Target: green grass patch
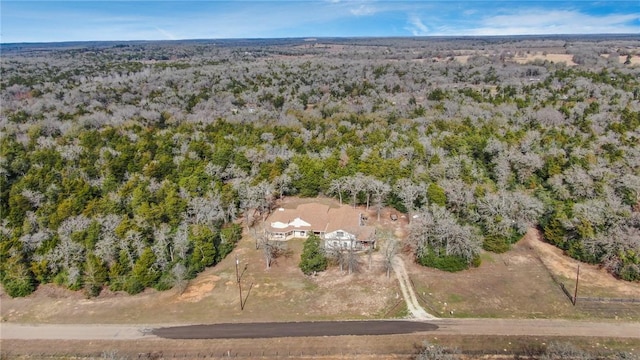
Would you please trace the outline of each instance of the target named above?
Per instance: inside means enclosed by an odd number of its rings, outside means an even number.
[[[461,295],[453,293],[448,296],[448,302],[453,304],[454,303],[459,303],[463,301],[464,301],[464,299]]]
[[[492,264],[496,262],[496,261],[490,252],[482,252],[480,255],[481,262],[484,263],[490,263]]]
[[[306,279],[304,281],[304,290],[307,291],[314,291],[318,289],[318,285],[310,280]]]
[[[394,318],[407,318],[409,315],[409,311],[405,304],[399,306],[397,311],[395,311],[391,317]]]

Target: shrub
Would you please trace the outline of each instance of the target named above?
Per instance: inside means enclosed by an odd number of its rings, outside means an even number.
[[[172,288],[175,281],[174,282],[174,277],[168,272],[163,272],[158,280],[153,287],[158,291],[162,291],[167,290]]]
[[[2,283],[5,291],[9,296],[14,297],[23,297],[28,295],[32,293],[35,289],[33,281],[28,277],[5,277]]]
[[[446,199],[447,201],[446,195],[444,189],[435,183],[431,183],[428,187],[427,192],[427,197],[430,204],[435,204],[442,207],[446,206]]]
[[[419,349],[419,353],[415,355],[415,359],[420,360],[455,360],[461,358],[461,354],[459,350],[454,348],[449,348],[437,344],[433,344],[425,340],[422,345]]]
[[[124,290],[131,295],[133,295],[141,292],[144,290],[144,286],[140,280],[136,277],[132,276],[127,279],[127,280],[124,285]]]
[[[85,284],[84,287],[84,292],[86,297],[89,298],[96,297],[100,294],[102,290],[102,286],[95,284]]]
[[[455,272],[468,269],[472,266],[479,266],[480,262],[479,255],[469,261],[461,256],[444,255],[438,256],[432,251],[427,251],[416,259],[418,263],[424,266],[431,267],[450,272]]]
[[[627,281],[633,281],[640,280],[640,267],[635,264],[631,263],[623,266],[619,274],[620,278]]]
[[[8,256],[11,252],[12,244],[0,231],[0,280],[6,293],[12,297],[23,297],[28,295],[34,291],[36,286],[36,282],[32,272],[28,268],[19,252],[13,256]]]
[[[498,253],[503,253],[509,250],[510,246],[508,239],[502,236],[491,234],[489,235],[485,236],[483,244],[483,249],[493,252]]]
[[[299,265],[300,268],[305,275],[309,275],[315,272],[326,270],[328,262],[320,246],[320,237],[312,235],[304,242],[304,246]]]

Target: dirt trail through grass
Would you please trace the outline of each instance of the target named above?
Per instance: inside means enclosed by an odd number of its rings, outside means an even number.
[[[412,285],[410,281],[403,261],[400,257],[396,256],[393,260],[393,268],[400,285],[402,293],[407,305],[408,310],[413,317],[417,319],[427,319],[431,320],[437,318],[426,312],[419,304]]]

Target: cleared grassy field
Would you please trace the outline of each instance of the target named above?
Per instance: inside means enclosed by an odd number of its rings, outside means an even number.
[[[82,293],[69,291],[50,285],[42,286],[29,297],[12,299],[0,293],[2,321],[33,323],[199,323],[352,319],[369,319],[407,316],[398,283],[394,276],[387,278],[382,263],[382,255],[377,252],[370,257],[363,253],[359,272],[349,275],[334,266],[314,277],[304,276],[297,266],[302,248],[302,240],[293,240],[288,243],[289,256],[278,258],[270,269],[266,269],[261,250],[255,248],[255,239],[248,232],[231,255],[193,280],[181,295],[175,290],[160,292],[152,290],[133,296],[105,291],[98,298],[86,299]],[[483,253],[480,267],[457,273],[449,273],[420,266],[412,261],[410,254],[401,253],[417,294],[426,311],[440,317],[547,318],[640,320],[640,303],[580,303],[574,307],[559,287],[560,282],[573,292],[578,262],[564,256],[558,249],[541,241],[536,231],[532,231],[505,254]],[[579,297],[640,298],[640,284],[620,281],[595,266],[581,264]],[[378,224],[374,213],[368,215],[381,231],[401,239],[406,234],[406,219],[390,222],[387,209]],[[243,295],[246,299],[244,310],[240,309],[239,291],[235,281],[235,261],[237,255],[241,269],[247,266],[242,278]]]
[[[266,269],[261,251],[255,248],[255,239],[249,234],[242,239],[233,253],[215,267],[208,269],[191,282],[184,293],[180,294],[173,290],[162,292],[150,290],[134,296],[106,291],[97,298],[87,299],[79,292],[73,292],[50,285],[43,286],[28,298],[14,299],[0,293],[2,321],[25,323],[170,324],[394,318],[408,316],[396,278],[386,278],[380,253],[362,257],[360,273],[348,275],[334,266],[315,277],[304,276],[297,266],[302,248],[302,240],[289,241],[290,256],[278,258],[270,269]],[[560,288],[559,281],[572,291],[578,263],[562,255],[559,250],[543,242],[532,231],[505,254],[483,253],[481,267],[457,273],[449,273],[422,267],[412,262],[409,254],[402,254],[411,280],[425,310],[439,317],[536,318],[598,319],[640,321],[640,304],[596,302],[572,304]],[[164,357],[219,357],[226,351],[234,351],[240,357],[250,358],[266,350],[265,356],[337,359],[348,358],[374,359],[385,358],[408,358],[425,339],[474,353],[513,353],[533,351],[553,338],[479,336],[448,336],[435,338],[423,335],[383,336],[255,340],[185,341],[156,339],[138,342],[89,342],[57,341],[54,345],[46,341],[27,342],[15,340],[2,340],[3,355],[34,354],[45,359],[53,352],[63,357],[75,351],[84,356],[93,356],[105,350],[116,350],[124,354],[141,354],[150,358],[159,353]],[[621,282],[596,267],[581,264],[580,297],[632,298],[640,296],[640,284]],[[636,340],[615,340],[578,338],[574,341],[563,337],[555,340],[575,342],[584,347],[595,346],[594,350],[607,351],[616,347],[636,353],[640,346]],[[386,212],[377,226],[383,231],[402,239],[407,230],[404,218],[392,223]],[[235,271],[235,256],[247,269],[242,278],[243,294],[246,298],[245,309],[241,310]]]

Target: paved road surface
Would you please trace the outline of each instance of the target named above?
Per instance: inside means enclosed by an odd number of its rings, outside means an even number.
[[[640,322],[595,322],[560,320],[535,319],[447,319],[422,322],[418,321],[374,321],[281,323],[223,324],[183,326],[177,327],[164,325],[88,325],[74,324],[64,325],[58,324],[36,325],[5,323],[0,324],[0,339],[27,339],[94,340],[129,340],[162,337],[190,338],[239,337],[317,336],[331,336],[349,334],[357,335],[372,334],[366,332],[385,331],[377,334],[389,334],[393,331],[408,332],[423,332],[435,335],[515,335],[542,336],[580,336],[630,338],[640,339]],[[252,331],[251,335],[243,335],[243,331]]]
[[[365,335],[383,335],[412,333],[437,330],[438,326],[433,324],[411,321],[322,321],[318,322],[265,323],[249,323],[205,325],[170,327],[154,329],[152,333],[158,337],[177,339],[204,339],[261,338],[320,336]]]

